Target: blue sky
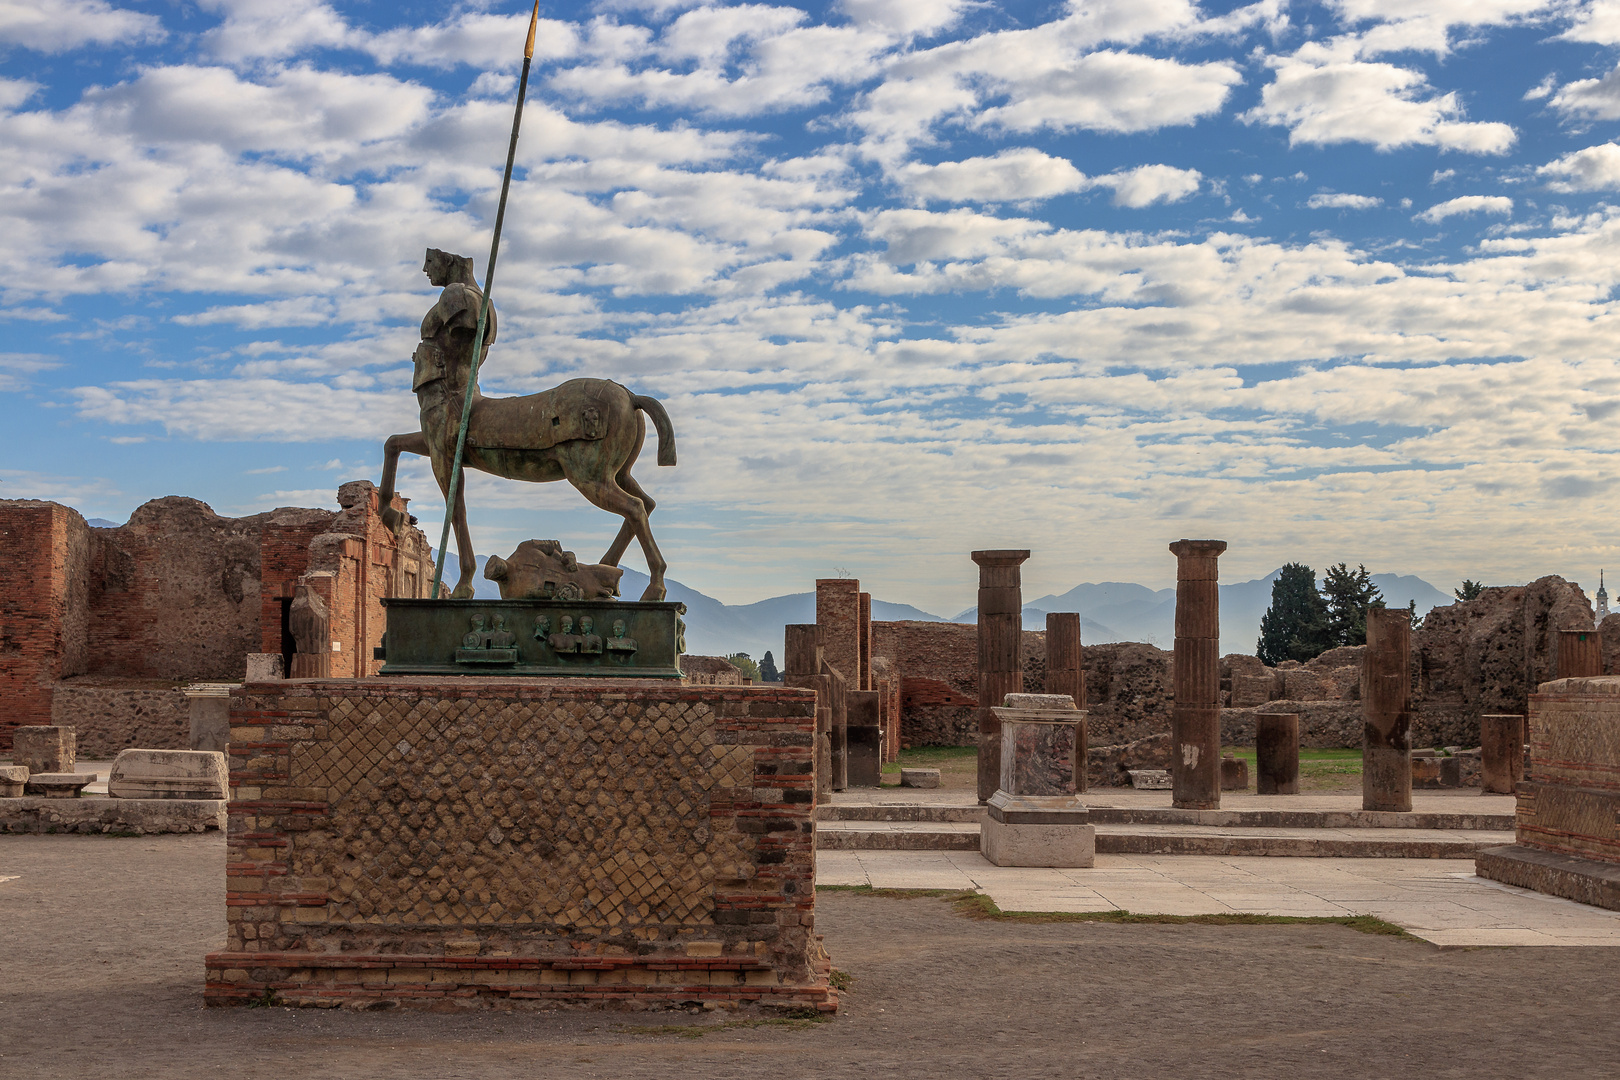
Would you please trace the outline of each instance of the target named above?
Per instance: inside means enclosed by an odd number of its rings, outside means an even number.
[[[1257,577],[1290,560],[1507,584],[1558,572],[1591,586],[1610,565],[1620,387],[1615,291],[1620,281],[1620,0],[1343,0],[1337,3],[971,3],[960,0],[861,0],[795,5],[620,1],[546,6],[495,295],[502,332],[481,379],[486,393],[526,393],[581,374],[611,378],[665,400],[679,433],[679,467],[638,466],[672,576],[729,602],[748,602],[847,571],[885,598],[952,612],[973,602],[972,548],[1030,547],[1029,596],[1098,580],[1170,581],[1176,537],[1225,537],[1224,579]],[[486,258],[527,12],[517,5],[204,0],[193,3],[0,2],[0,230],[10,271],[0,288],[1,497],[50,498],[118,521],[149,497],[187,493],[230,515],[329,502],[339,481],[378,475],[382,438],[415,425],[409,358],[432,291],[418,268],[428,245]],[[505,554],[527,537],[553,537],[594,560],[617,527],[565,485],[523,486],[475,475],[470,488],[478,551]],[[443,508],[421,461],[407,458],[401,484],[435,540]]]

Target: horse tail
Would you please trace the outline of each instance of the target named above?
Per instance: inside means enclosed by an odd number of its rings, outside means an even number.
[[[656,399],[645,396],[632,394],[631,400],[634,408],[644,411],[651,419],[658,435],[658,444],[657,465],[662,466],[676,466],[676,448],[674,431],[668,415],[661,403]]]

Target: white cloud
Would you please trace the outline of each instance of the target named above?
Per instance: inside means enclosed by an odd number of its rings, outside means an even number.
[[[1620,3],[1615,0],[1587,0],[1577,4],[1572,25],[1562,36],[1566,40],[1607,45],[1620,44]]]
[[[1311,196],[1307,201],[1307,207],[1314,209],[1369,209],[1383,205],[1382,198],[1362,195],[1343,193],[1320,193]]]
[[[0,44],[13,45],[45,53],[62,53],[85,46],[158,41],[166,36],[163,26],[155,16],[114,7],[102,0],[10,0],[0,5]]]
[[[1086,186],[1087,177],[1070,162],[1031,148],[1003,150],[998,155],[937,164],[910,163],[894,171],[894,179],[908,197],[919,203],[933,201],[956,202],[1014,202],[1047,198],[1080,191]]]
[[[1197,192],[1202,177],[1200,171],[1163,165],[1146,165],[1106,175],[1089,178],[1088,186],[1112,187],[1114,191],[1113,204],[1133,208],[1141,208],[1158,203],[1177,202]]]
[[[1444,57],[1458,44],[1453,32],[1458,27],[1476,31],[1480,28],[1524,22],[1531,17],[1545,14],[1553,0],[1330,0],[1330,6],[1336,9],[1347,25],[1373,24],[1357,33],[1334,40],[1336,47],[1362,57],[1370,57],[1390,52],[1425,51]]]
[[[1364,141],[1384,151],[1411,145],[1428,145],[1471,153],[1505,154],[1517,138],[1509,124],[1463,121],[1461,104],[1455,92],[1433,97],[1423,73],[1386,64],[1331,59],[1321,46],[1306,46],[1293,56],[1269,58],[1277,77],[1263,89],[1261,103],[1241,118],[1289,127],[1291,144],[1329,144]]]
[[[221,24],[203,35],[204,44],[214,56],[231,63],[284,57],[315,48],[339,48],[351,45],[357,38],[345,19],[324,0],[197,0],[202,8],[224,15]]]
[[[886,32],[902,38],[933,34],[954,25],[959,19],[963,11],[975,5],[976,0],[839,0],[839,7],[856,25]]]
[[[1563,156],[1537,169],[1539,175],[1557,178],[1549,181],[1548,187],[1554,191],[1565,192],[1600,190],[1620,190],[1620,145],[1610,142],[1585,148]]]
[[[1500,215],[1511,215],[1514,204],[1512,198],[1501,196],[1468,195],[1459,197],[1437,204],[1414,216],[1414,220],[1430,223],[1437,223],[1449,217],[1477,213]]]
[[[1560,88],[1550,101],[1551,106],[1567,114],[1600,120],[1611,120],[1620,118],[1620,68],[1600,78],[1574,81]]]

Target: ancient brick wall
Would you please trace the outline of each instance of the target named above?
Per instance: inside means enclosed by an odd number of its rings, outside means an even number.
[[[554,998],[573,1001],[740,1002],[833,1008],[828,962],[815,934],[814,694],[771,687],[698,687],[642,681],[461,678],[249,685],[233,693],[225,951],[208,956],[207,1001],[244,1004],[272,989],[286,1002],[312,1004],[367,998],[407,1002]]]
[[[727,686],[741,686],[742,676],[738,668],[723,657],[684,654],[678,659],[686,682],[692,685]]]
[[[1620,734],[1620,677],[1561,679],[1544,684],[1529,700],[1530,776],[1517,787],[1516,844],[1568,856],[1620,865]]]
[[[257,651],[265,653],[284,653],[282,615],[283,601],[291,602],[298,578],[308,570],[310,545],[316,537],[326,532],[337,515],[332,511],[309,508],[279,508],[270,514],[261,532],[260,557],[261,642]]]
[[[949,745],[974,745],[977,741],[977,628],[973,624],[911,621],[871,622],[871,653],[888,660],[899,683],[900,742],[902,746]],[[1022,640],[1026,691],[1041,692],[1044,676],[1044,632],[1024,630]]]
[[[50,723],[75,727],[78,758],[82,761],[109,761],[125,748],[188,750],[190,726],[189,702],[172,680],[149,680],[87,675],[59,681],[54,688]]]
[[[0,637],[0,751],[10,753],[12,731],[18,726],[51,724],[53,687],[58,678],[83,671],[87,662],[88,568],[92,544],[91,531],[79,513],[59,504],[30,500],[0,500]]]
[[[98,573],[91,584],[90,672],[136,678],[227,680],[240,679],[245,671],[245,655],[260,649],[259,536],[266,514],[242,519],[220,517],[198,500],[171,495],[142,505],[121,528],[96,530]]]

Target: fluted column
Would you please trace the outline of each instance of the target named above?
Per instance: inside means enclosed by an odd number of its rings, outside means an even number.
[[[1045,689],[1047,694],[1067,695],[1073,699],[1077,710],[1086,710],[1086,693],[1079,613],[1048,613],[1046,621],[1046,644]],[[1082,717],[1076,732],[1074,756],[1074,777],[1077,793],[1087,790],[1088,735],[1086,721]]]
[[[1008,693],[1022,693],[1021,610],[1021,564],[1029,558],[1030,550],[987,550],[972,552],[971,557],[980,568],[978,596],[978,715],[979,734],[977,783],[979,803],[987,803],[1000,783],[1001,734],[1000,723],[991,709],[1001,706]]]
[[[1217,559],[1227,546],[1224,540],[1182,540],[1169,546],[1178,559],[1175,622],[1172,728],[1172,761],[1173,805],[1178,808],[1219,809],[1220,799],[1219,610]]]
[[[1410,650],[1411,624],[1407,610],[1374,607],[1366,611],[1367,637],[1360,682],[1364,720],[1363,803],[1365,810],[1410,812],[1412,808],[1412,775],[1410,745]]]

